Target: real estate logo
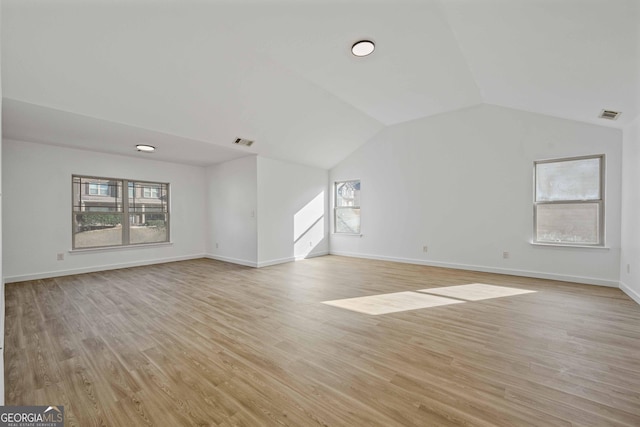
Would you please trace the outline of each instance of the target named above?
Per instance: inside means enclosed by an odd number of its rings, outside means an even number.
[[[0,406],[0,427],[64,427],[64,406]]]

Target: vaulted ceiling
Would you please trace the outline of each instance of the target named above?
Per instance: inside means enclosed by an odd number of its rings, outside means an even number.
[[[3,137],[138,156],[133,145],[142,142],[159,146],[154,158],[197,164],[211,164],[252,153],[321,167],[330,168],[386,126],[484,103],[488,103],[607,126],[622,127],[640,114],[640,9],[636,0],[300,0],[245,1],[203,0],[2,0]],[[376,41],[376,51],[370,57],[356,58],[350,52],[351,43],[364,37]],[[596,118],[603,108],[624,112],[616,122]],[[241,149],[231,144],[237,136],[255,140],[253,147]]]

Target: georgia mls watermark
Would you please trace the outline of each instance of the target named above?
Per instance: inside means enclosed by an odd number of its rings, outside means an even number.
[[[0,406],[0,427],[64,427],[64,406]]]

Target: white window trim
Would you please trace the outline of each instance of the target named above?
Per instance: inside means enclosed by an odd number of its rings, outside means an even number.
[[[583,248],[609,249],[605,245],[606,238],[605,221],[605,190],[606,158],[605,154],[599,154],[595,155],[590,155],[562,158],[558,158],[534,161],[533,170],[533,227],[531,244],[539,246],[568,247]],[[537,165],[548,163],[558,163],[568,161],[585,160],[588,159],[600,159],[600,199],[578,200],[563,200],[539,202],[536,200],[537,194]],[[592,244],[564,242],[537,241],[537,206],[545,204],[567,204],[569,203],[589,203],[598,204],[599,208],[599,222],[598,220],[599,243]]]
[[[117,250],[125,250],[155,247],[169,246],[173,246],[173,242],[160,242],[148,243],[134,244],[118,246],[106,246],[102,247],[82,248],[72,249],[68,250],[68,253],[73,254],[92,253],[97,252]]]
[[[346,209],[344,208],[353,209],[357,208],[361,210],[362,193],[360,191],[360,205],[356,206],[348,206],[338,207],[337,204],[337,188],[338,184],[353,182],[357,182],[361,184],[361,179],[351,179],[347,180],[340,180],[334,181],[333,188],[333,232],[332,234],[340,236],[355,236],[362,237],[362,227],[361,216],[360,219],[360,232],[356,233],[348,232],[338,232],[336,229],[336,223],[337,211],[340,209]]]

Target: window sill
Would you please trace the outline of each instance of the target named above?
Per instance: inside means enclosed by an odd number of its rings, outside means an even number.
[[[358,237],[363,237],[363,234],[359,233],[339,233],[333,232],[335,233],[330,233],[334,236],[341,236]]]
[[[560,243],[559,244],[551,243],[546,243],[530,242],[531,246],[553,247],[570,248],[591,249],[610,250],[610,247],[605,246],[585,245],[576,245]]]
[[[71,254],[77,254],[98,252],[126,250],[132,249],[151,248],[167,246],[171,246],[174,244],[171,242],[164,242],[160,243],[138,244],[123,246],[115,246],[103,247],[80,249],[72,249],[68,251]]]

